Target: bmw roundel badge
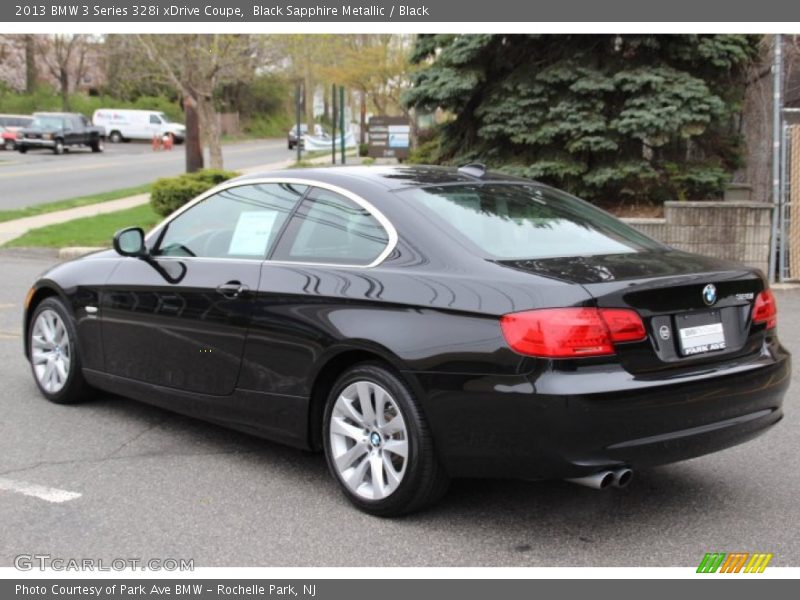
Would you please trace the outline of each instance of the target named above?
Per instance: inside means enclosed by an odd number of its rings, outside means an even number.
[[[709,306],[713,305],[717,300],[717,292],[716,287],[712,284],[708,284],[703,288],[702,295],[704,303]]]

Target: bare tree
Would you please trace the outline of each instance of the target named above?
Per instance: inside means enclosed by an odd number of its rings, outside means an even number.
[[[223,162],[220,138],[220,122],[214,107],[214,93],[222,84],[249,80],[254,74],[258,51],[250,36],[223,34],[190,34],[165,36],[141,35],[136,36],[148,60],[183,99],[184,107],[196,108],[199,119],[199,127],[209,147],[210,167],[223,168]]]
[[[741,130],[744,137],[747,151],[745,167],[736,174],[734,180],[750,184],[753,201],[769,201],[772,194],[773,92],[773,77],[772,69],[774,36],[764,36],[759,47],[759,56],[752,64],[747,75],[742,114]],[[794,79],[790,75],[800,68],[800,38],[796,36],[785,36],[783,49],[784,53],[785,83]]]
[[[63,110],[69,110],[69,94],[75,84],[83,78],[86,66],[87,36],[82,34],[56,34],[39,38],[38,50],[43,63],[48,71],[58,82],[62,103]]]

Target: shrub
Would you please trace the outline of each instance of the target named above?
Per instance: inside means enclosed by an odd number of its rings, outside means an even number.
[[[162,216],[167,216],[194,198],[222,182],[237,176],[237,172],[209,169],[193,172],[174,177],[158,179],[152,186],[150,202],[154,211]]]
[[[362,157],[366,157],[368,154],[369,148],[368,144],[362,143],[364,144],[359,144],[359,156]]]

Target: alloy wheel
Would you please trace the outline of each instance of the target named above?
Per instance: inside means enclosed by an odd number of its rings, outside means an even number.
[[[60,316],[54,310],[46,309],[39,313],[31,330],[31,360],[36,378],[40,386],[47,392],[52,394],[61,391],[68,381],[72,356],[72,346],[66,326]]]
[[[344,388],[334,404],[330,419],[330,440],[333,463],[340,478],[353,493],[368,500],[381,500],[391,495],[403,481],[409,457],[409,438],[406,423],[395,399],[382,386],[370,381],[357,381]]]

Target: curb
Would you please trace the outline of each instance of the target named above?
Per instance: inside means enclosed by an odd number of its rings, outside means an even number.
[[[107,247],[65,247],[58,249],[58,259],[65,260],[77,258],[96,252],[108,249]]]

